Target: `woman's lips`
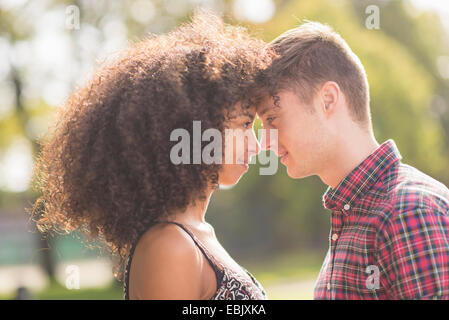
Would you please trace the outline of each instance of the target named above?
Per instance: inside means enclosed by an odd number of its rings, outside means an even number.
[[[246,169],[250,168],[249,167],[248,163],[242,160],[241,161],[237,161],[237,165],[238,163],[239,165],[244,167]]]

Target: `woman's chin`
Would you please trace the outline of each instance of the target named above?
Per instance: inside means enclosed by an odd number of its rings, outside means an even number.
[[[247,169],[244,171],[242,171],[238,174],[233,175],[232,177],[225,177],[219,181],[220,190],[221,189],[229,189],[236,185],[244,174],[245,174]],[[243,165],[238,165],[241,166]]]

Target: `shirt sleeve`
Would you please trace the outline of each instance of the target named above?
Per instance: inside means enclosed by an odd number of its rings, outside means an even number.
[[[378,234],[378,257],[381,279],[391,299],[449,299],[449,217],[444,213],[436,209],[420,207],[393,215]]]

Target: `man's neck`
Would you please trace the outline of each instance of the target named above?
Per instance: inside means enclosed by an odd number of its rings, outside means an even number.
[[[379,147],[379,145],[373,135],[369,133],[358,133],[360,134],[347,135],[348,139],[340,139],[337,144],[331,157],[330,165],[327,165],[319,176],[323,182],[333,188],[336,188],[343,179],[347,176],[361,163]]]

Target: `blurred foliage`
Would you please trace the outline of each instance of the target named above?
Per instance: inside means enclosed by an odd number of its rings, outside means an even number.
[[[392,137],[395,141],[405,161],[448,185],[449,143],[449,80],[441,77],[436,66],[436,58],[441,55],[449,55],[448,36],[435,14],[426,12],[411,13],[408,0],[353,0],[277,1],[275,17],[262,25],[234,19],[232,13],[232,1],[208,1],[226,15],[226,21],[245,25],[255,34],[268,41],[305,20],[314,20],[329,24],[343,36],[365,66],[370,84],[371,106],[375,135],[380,143]],[[316,177],[293,181],[288,177],[283,166],[279,164],[279,170],[275,176],[260,176],[258,165],[251,166],[250,170],[234,188],[218,192],[212,199],[207,217],[225,248],[238,259],[246,260],[260,257],[266,259],[282,251],[316,251],[323,259],[327,247],[330,215],[322,206],[321,198],[327,187]],[[111,31],[108,24],[112,21],[124,26],[127,41],[136,41],[149,32],[158,33],[165,32],[187,19],[194,6],[193,2],[151,0],[153,13],[150,17],[136,15],[134,4],[142,5],[142,1],[55,1],[47,1],[45,10],[58,10],[63,13],[67,5],[74,4],[81,8],[81,30],[91,30],[97,46],[86,48],[83,44],[87,36],[79,30],[64,31],[71,37],[73,47],[71,60],[75,70],[69,87],[73,88],[95,64],[94,60],[105,55]],[[29,65],[15,65],[12,58],[10,67],[16,70],[24,86],[23,101],[30,126],[21,125],[19,114],[14,110],[0,116],[0,157],[17,137],[25,135],[31,140],[43,132],[33,131],[33,121],[48,121],[56,107],[41,97],[27,96],[27,87],[44,80],[29,76]],[[0,11],[0,40],[7,41],[12,47],[15,43],[34,40],[38,23],[24,18],[32,5],[29,1],[22,10]],[[366,5],[378,4],[380,11],[380,30],[370,30],[365,27]],[[0,190],[0,208],[12,202],[22,203],[32,200],[35,195],[28,191],[19,196]],[[10,77],[0,80],[0,85],[14,91],[14,83]],[[29,64],[40,63],[29,58]]]

